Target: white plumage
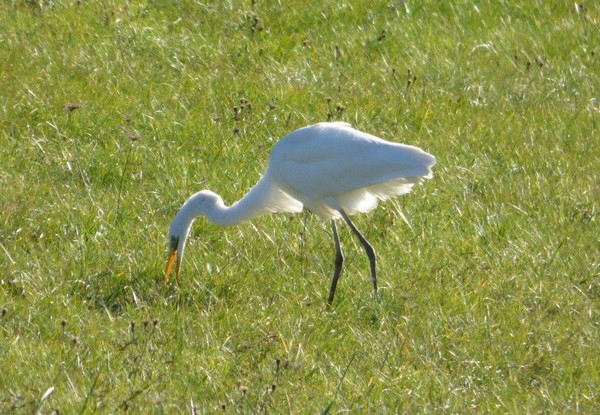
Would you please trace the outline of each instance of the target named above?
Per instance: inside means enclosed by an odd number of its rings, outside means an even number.
[[[283,211],[300,212],[304,207],[325,219],[331,220],[336,250],[334,275],[328,301],[332,303],[343,260],[335,220],[342,217],[361,241],[370,259],[373,284],[376,293],[375,255],[371,246],[353,224],[348,215],[369,211],[377,206],[378,201],[409,192],[414,185],[432,177],[431,167],[435,164],[435,158],[417,147],[389,142],[355,129],[343,121],[317,124],[296,130],[282,139],[273,147],[267,169],[256,185],[241,199],[230,207],[226,207],[221,197],[211,191],[203,190],[191,196],[184,204],[172,222],[169,239],[170,245],[165,281],[168,281],[173,263],[177,257],[176,274],[177,278],[190,226],[196,217],[203,215],[213,222],[223,226],[233,225],[264,214]]]

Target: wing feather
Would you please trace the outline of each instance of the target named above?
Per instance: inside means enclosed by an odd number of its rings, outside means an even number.
[[[417,147],[389,142],[352,128],[347,123],[321,123],[297,130],[282,139],[272,150],[268,172],[281,188],[310,209],[325,217],[336,217],[336,208],[330,201],[334,200],[349,214],[368,211],[375,207],[378,201],[409,192],[414,185],[432,177],[431,167],[435,164],[435,158]]]

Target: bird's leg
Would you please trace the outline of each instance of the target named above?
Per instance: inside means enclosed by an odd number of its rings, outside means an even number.
[[[359,239],[365,250],[369,259],[370,263],[370,267],[371,273],[375,296],[378,300],[377,292],[376,265],[376,260],[375,253],[373,248],[367,240],[358,229],[357,229],[344,210],[340,209],[339,211],[341,215],[351,229]]]
[[[334,240],[335,244],[336,254],[334,265],[334,273],[329,294],[328,300],[328,304],[331,305],[333,301],[334,296],[338,280],[342,269],[343,261],[343,257],[336,225],[334,218],[331,221]]]

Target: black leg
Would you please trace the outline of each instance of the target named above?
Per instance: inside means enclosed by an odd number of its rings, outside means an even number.
[[[333,235],[335,244],[336,252],[334,273],[329,294],[328,300],[328,304],[331,305],[333,301],[338,280],[342,269],[343,261],[343,256],[340,244],[336,225],[335,220],[331,220]]]
[[[369,259],[370,263],[370,267],[371,273],[375,296],[377,299],[377,290],[376,267],[376,259],[374,250],[370,244],[362,234],[355,226],[348,216],[344,211],[340,209],[340,213],[348,225],[359,239],[365,250]]]

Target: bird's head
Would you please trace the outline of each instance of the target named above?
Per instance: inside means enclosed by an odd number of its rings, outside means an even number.
[[[165,273],[165,284],[169,281],[170,274],[175,264],[175,275],[177,281],[179,279],[180,267],[183,258],[186,241],[188,237],[191,226],[195,218],[201,215],[210,215],[211,211],[218,202],[222,203],[222,201],[215,193],[205,190],[193,195],[185,202],[173,220],[170,228],[168,240],[169,247],[168,250],[168,258]]]

